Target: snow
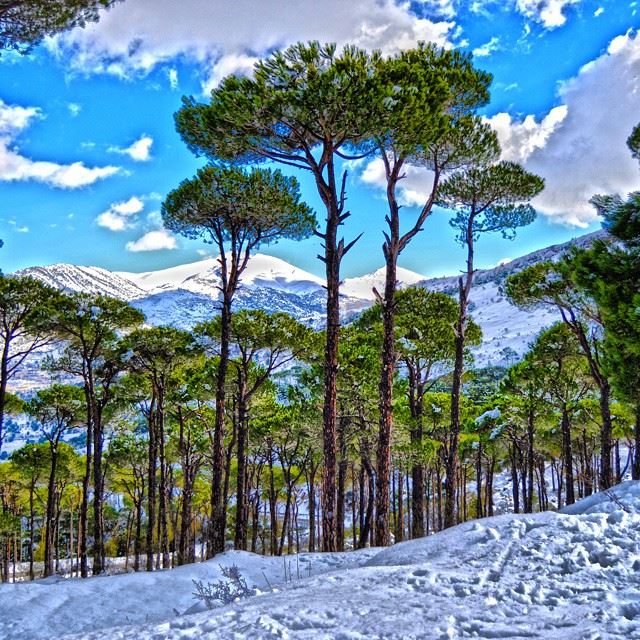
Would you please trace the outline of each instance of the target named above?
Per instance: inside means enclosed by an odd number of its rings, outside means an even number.
[[[376,299],[373,289],[375,287],[380,294],[383,294],[386,272],[384,267],[373,272],[359,277],[348,278],[343,281],[341,289],[341,293],[348,296],[373,301]],[[398,266],[397,271],[397,280],[400,288],[402,288],[422,282],[426,280],[425,276]]]
[[[628,481],[604,493],[596,494],[559,513],[549,512],[525,515],[505,515],[466,523],[435,535],[386,548],[341,554],[302,554],[299,559],[301,577],[297,580],[296,557],[265,558],[242,552],[229,552],[212,561],[165,572],[57,582],[43,581],[33,584],[3,585],[0,589],[0,638],[30,638],[55,637],[66,632],[84,640],[115,639],[314,638],[556,638],[571,639],[640,638],[640,483]],[[219,580],[218,563],[237,564],[249,583],[257,586],[262,594],[234,604],[191,615],[178,615],[193,605],[191,579]],[[289,563],[294,580],[284,585],[284,562]],[[273,594],[264,578],[263,571],[274,590]]]
[[[191,292],[217,296],[216,286],[220,283],[220,266],[218,258],[210,258],[196,262],[151,272],[139,273],[122,272],[117,274],[150,293],[156,293],[178,289],[185,289]],[[301,293],[321,289],[324,283],[323,279],[292,265],[281,259],[263,254],[252,255],[241,277],[241,284],[268,287],[294,293]]]

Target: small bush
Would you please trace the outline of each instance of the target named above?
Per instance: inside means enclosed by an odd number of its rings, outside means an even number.
[[[200,580],[193,580],[195,588],[192,596],[205,604],[208,609],[214,608],[216,602],[226,605],[241,599],[247,598],[256,595],[256,589],[248,587],[246,581],[242,576],[238,568],[235,564],[229,567],[220,566],[222,573],[226,580],[205,583]]]

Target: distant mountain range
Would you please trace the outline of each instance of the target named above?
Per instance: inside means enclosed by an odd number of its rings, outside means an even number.
[[[189,328],[219,312],[216,287],[220,280],[219,264],[216,259],[208,259],[167,269],[142,273],[113,272],[97,267],[61,264],[23,269],[15,274],[31,276],[60,289],[104,294],[126,300],[144,313],[149,324]],[[483,330],[483,343],[475,352],[477,365],[508,364],[522,355],[537,333],[557,320],[557,313],[549,308],[524,312],[509,304],[498,288],[508,275],[540,261],[556,259],[572,246],[588,246],[597,237],[604,237],[604,231],[583,236],[564,244],[556,245],[531,253],[494,268],[477,272],[471,299],[472,316]],[[324,322],[325,291],[323,279],[275,257],[257,253],[250,259],[235,301],[235,309],[258,308],[268,312],[285,311],[310,326],[321,327]],[[383,290],[384,268],[368,274],[343,280],[341,302],[343,317],[346,322],[375,301],[373,289]],[[417,285],[455,295],[457,290],[457,276],[427,279],[417,273],[402,268],[398,270],[399,286]]]
[[[21,270],[15,274],[31,276],[59,289],[103,294],[126,300],[143,312],[149,324],[187,328],[218,313],[216,285],[219,281],[219,265],[214,258],[167,269],[143,273],[113,272],[98,267],[58,264]],[[494,268],[477,272],[470,305],[473,318],[483,329],[483,342],[474,352],[476,366],[509,365],[520,358],[538,332],[558,320],[558,313],[552,309],[520,310],[509,303],[500,291],[500,285],[508,275],[543,260],[556,260],[572,246],[586,247],[605,233],[596,232],[564,244],[556,245],[531,253]],[[251,259],[243,276],[235,304],[236,308],[259,308],[269,312],[286,311],[304,323],[319,328],[324,324],[325,291],[323,279],[274,257],[258,254]],[[375,301],[374,287],[381,291],[384,283],[384,268],[359,277],[347,279],[343,282],[341,304],[345,323]],[[25,416],[7,419],[2,458],[25,443],[37,441],[41,438],[35,425]],[[49,374],[40,371],[40,363],[45,354],[41,352],[33,358],[12,382],[12,390],[27,392],[50,384]],[[418,285],[436,291],[457,295],[457,276],[427,279],[421,275],[405,269],[398,269],[399,286]],[[69,435],[70,442],[80,442],[83,434],[75,432]]]

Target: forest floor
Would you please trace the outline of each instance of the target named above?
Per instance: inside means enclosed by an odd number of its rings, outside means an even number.
[[[438,534],[386,548],[331,554],[303,554],[280,558],[259,556],[244,552],[228,552],[212,560],[167,571],[101,577],[88,580],[54,578],[0,586],[0,639],[58,638],[155,640],[166,639],[274,638],[343,639],[404,638],[542,638],[572,640],[623,638],[640,638],[640,482],[627,481],[606,493],[596,494],[558,513],[550,512],[528,515],[505,515],[466,523]],[[193,579],[212,583],[222,578],[220,566],[237,565],[246,581],[260,591],[256,596],[207,611],[193,598]]]

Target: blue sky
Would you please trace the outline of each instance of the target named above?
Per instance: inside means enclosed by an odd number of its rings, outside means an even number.
[[[62,262],[96,265],[115,270],[143,271],[199,260],[209,247],[162,231],[158,213],[164,196],[203,162],[191,155],[173,129],[173,115],[185,93],[204,100],[206,91],[228,73],[248,73],[254,61],[276,47],[311,38],[393,51],[424,39],[474,52],[476,64],[494,74],[491,102],[484,113],[499,134],[505,156],[544,176],[548,187],[535,203],[540,217],[511,243],[498,237],[481,238],[478,249],[478,265],[485,266],[600,228],[587,198],[595,192],[627,192],[640,184],[638,168],[625,149],[624,140],[640,116],[640,38],[635,37],[640,21],[640,2],[608,0],[425,0],[409,3],[390,0],[327,0],[323,3],[283,0],[222,2],[218,0],[126,0],[105,14],[99,24],[49,40],[25,57],[4,53],[0,58],[0,200],[0,268],[6,272],[32,265]],[[344,263],[343,276],[359,275],[382,266],[381,231],[385,210],[377,164],[364,163],[350,170],[349,203],[352,215],[344,229],[347,239],[363,231],[364,235]],[[462,267],[463,256],[447,223],[448,213],[437,210],[401,258],[401,265],[427,275],[454,273]],[[285,242],[261,249],[321,275],[317,240]],[[416,170],[404,180],[404,214],[410,221],[426,177]],[[313,186],[301,175],[304,198],[322,214]]]

